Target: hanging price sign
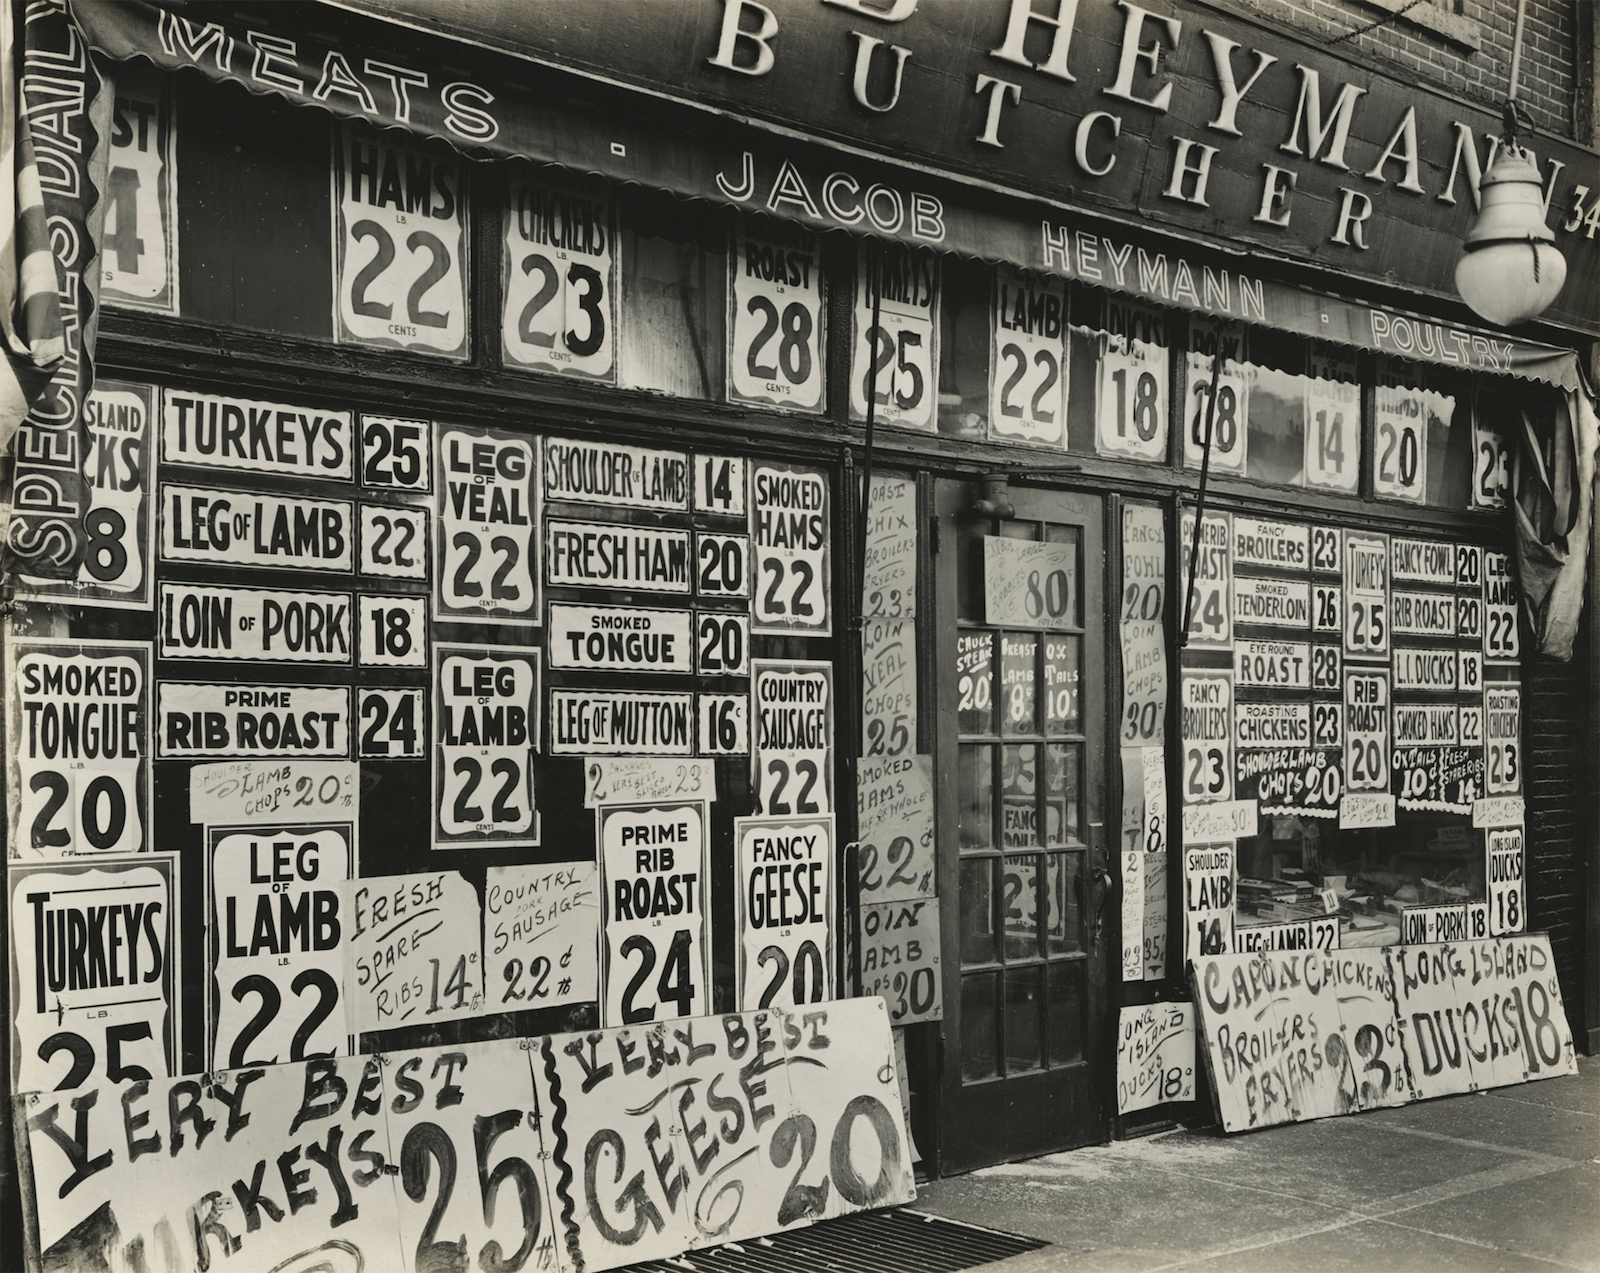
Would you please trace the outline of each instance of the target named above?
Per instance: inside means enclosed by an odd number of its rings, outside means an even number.
[[[753,690],[756,718],[752,752],[753,785],[758,809],[768,816],[801,816],[834,813],[832,752],[833,740],[833,668],[830,662],[784,662],[755,660]]]
[[[992,438],[1064,447],[1066,443],[1067,305],[1064,281],[1060,279],[1030,276],[1005,266],[997,268],[992,307],[988,429]]]
[[[742,226],[735,231],[730,259],[728,390],[730,400],[809,411],[821,408],[823,393],[822,285],[819,236],[800,228],[773,223],[768,234],[751,234]]]
[[[1428,423],[1436,395],[1423,390],[1379,382],[1375,392],[1375,414],[1373,476],[1374,493],[1380,497],[1420,504],[1424,502],[1427,472]]]
[[[1200,469],[1206,446],[1208,412],[1212,415],[1210,426],[1211,471],[1242,475],[1246,472],[1248,432],[1248,371],[1232,355],[1225,353],[1222,371],[1217,388],[1214,414],[1210,409],[1215,353],[1190,350],[1186,362],[1188,390],[1183,450],[1185,467]],[[1237,347],[1239,340],[1223,334],[1224,345]],[[1213,333],[1208,342],[1214,351],[1216,337]]]
[[[1345,657],[1359,659],[1387,659],[1390,648],[1389,585],[1389,549],[1387,537],[1357,535],[1346,531],[1344,537],[1343,614],[1343,644]]]
[[[735,818],[736,922],[738,949],[738,999],[741,1011],[812,1004],[834,999],[832,920],[834,912],[834,818],[830,815],[819,818]]]
[[[601,1011],[605,1025],[628,1025],[671,1018],[706,1015],[710,1010],[710,921],[707,895],[707,806],[699,801],[653,806],[601,806],[597,811],[601,877]]]
[[[536,530],[539,518],[538,439],[499,430],[470,430],[450,428],[441,430],[437,455],[435,617],[498,624],[539,622],[537,543]]]
[[[1233,800],[1233,683],[1231,674],[1225,672],[1207,673],[1187,672],[1181,677],[1183,760],[1183,800],[1186,805]]]
[[[1354,357],[1314,350],[1310,356],[1310,375],[1304,378],[1304,474],[1307,487],[1355,494],[1359,480],[1361,427],[1359,378]]]
[[[850,393],[852,420],[865,421],[869,388],[875,398],[874,421],[931,431],[936,427],[939,260],[934,254],[893,243],[873,244],[858,244]],[[873,325],[874,300],[878,309],[877,326]]]
[[[608,193],[580,191],[566,182],[513,178],[503,219],[504,251],[502,259],[502,349],[507,363],[614,383],[616,377],[617,255],[614,208]]]
[[[350,998],[353,1030],[360,1033],[467,1018],[486,1012],[480,932],[482,920],[477,892],[459,872],[447,871],[346,881],[343,912],[350,926],[344,937],[346,956],[345,992]]]
[[[1204,844],[1186,844],[1184,851],[1184,897],[1185,923],[1184,956],[1186,961],[1201,956],[1229,952],[1232,946],[1235,908],[1235,851],[1233,843],[1219,842]]]
[[[1164,316],[1158,309],[1105,297],[1105,334],[1097,367],[1096,402],[1096,445],[1098,452],[1146,460],[1163,460],[1167,454],[1169,358]]]
[[[464,358],[466,354],[466,203],[458,159],[446,152],[396,143],[390,135],[357,125],[341,124],[334,134],[333,199],[337,212],[334,265],[336,336],[338,341]]]
[[[1505,506],[1511,486],[1511,446],[1505,434],[1484,419],[1481,411],[1474,410],[1472,422],[1473,456],[1472,507],[1477,508],[1499,508]]]
[[[109,304],[170,314],[178,313],[176,184],[173,164],[175,137],[172,81],[144,63],[128,62],[116,66],[103,238],[101,244],[101,299]]]
[[[88,432],[83,467],[89,484],[90,506],[84,517],[85,555],[74,580],[50,580],[19,574],[16,589],[19,598],[115,609],[150,609],[155,511],[152,498],[155,461],[153,445],[154,388],[100,379],[84,404],[83,415]]]
[[[538,651],[511,647],[441,644],[435,647],[434,719],[437,737],[433,751],[434,847],[533,845],[540,841],[532,763],[539,744],[540,671]]]
[[[831,575],[829,486],[827,474],[819,470],[761,462],[752,466],[749,523],[756,561],[751,626],[757,634],[831,634],[830,579]]]
[[[53,858],[82,853],[136,852],[149,847],[150,801],[149,731],[151,696],[149,643],[107,641],[80,642],[14,637],[7,644],[7,718],[10,857]]]
[[[15,1045],[12,1050],[12,1092],[67,1090],[132,1079],[170,1076],[178,1071],[179,992],[178,864],[176,854],[144,854],[12,866],[8,876]]]
[[[279,828],[207,828],[207,930],[209,946],[208,1069],[219,1070],[303,1060],[312,1055],[342,1056],[350,1053],[349,1005],[344,992],[345,935],[351,922],[343,887],[356,873],[353,827],[349,823]]]
[[[1484,582],[1484,628],[1483,653],[1486,660],[1492,663],[1501,662],[1514,663],[1519,659],[1520,647],[1517,616],[1519,592],[1508,554],[1485,550],[1482,555]]]
[[[1206,513],[1201,520],[1198,553],[1194,555],[1193,586],[1189,598],[1188,624],[1189,644],[1196,647],[1231,649],[1233,645],[1232,614],[1233,571],[1231,515]],[[1195,541],[1195,520],[1193,512],[1185,512],[1180,521],[1179,563],[1181,587],[1190,581],[1190,563]]]
[[[1388,792],[1390,784],[1391,705],[1388,672],[1379,670],[1347,670],[1345,675],[1344,698],[1345,717],[1344,726],[1345,779],[1347,790],[1354,792]]]
[[[1523,779],[1520,751],[1520,686],[1499,684],[1485,687],[1486,774],[1485,789],[1489,795],[1515,794],[1522,791]]]

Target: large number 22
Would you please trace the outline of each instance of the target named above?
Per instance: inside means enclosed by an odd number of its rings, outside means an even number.
[[[396,249],[389,233],[376,222],[364,219],[352,225],[351,234],[359,242],[372,238],[377,244],[377,250],[372,260],[357,273],[352,285],[352,307],[357,314],[389,321],[392,317],[392,305],[368,300],[366,294],[369,287],[395,261]],[[450,254],[442,241],[431,233],[419,230],[408,235],[406,246],[413,253],[424,247],[431,255],[432,262],[415,281],[407,293],[407,315],[410,322],[423,327],[444,328],[449,323],[446,314],[421,309],[422,299],[431,288],[448,274],[450,267]]]

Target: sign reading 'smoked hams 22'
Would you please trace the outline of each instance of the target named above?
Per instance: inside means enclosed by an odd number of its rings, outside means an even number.
[[[828,474],[818,469],[754,461],[750,466],[749,522],[755,555],[755,590],[752,600],[752,628],[755,633],[831,635],[831,552],[830,548],[831,516]]]
[[[443,1267],[600,1271],[798,1227],[855,1211],[912,1201],[915,1193],[888,1020],[877,998],[819,1004],[803,1013],[754,1012],[561,1035],[423,1048],[390,1048],[384,1056],[327,1057],[200,1076],[70,1092],[40,1092],[18,1119],[32,1180],[28,1252],[32,1268],[139,1268],[143,1253],[160,1251],[157,1267],[437,1273]],[[795,1146],[816,1146],[803,1181],[795,1177]]]
[[[9,643],[7,662],[7,768],[9,857],[52,858],[78,853],[133,852],[149,848],[151,789],[149,730],[151,693],[149,644],[132,642],[77,642],[15,637]]]
[[[502,430],[440,427],[438,431],[436,498],[437,519],[434,597],[436,618],[483,623],[540,623],[537,525],[539,517],[539,439]]]

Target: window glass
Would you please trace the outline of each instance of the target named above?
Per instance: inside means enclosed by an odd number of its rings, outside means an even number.
[[[985,437],[988,414],[990,315],[993,269],[985,263],[949,258],[944,262],[939,359],[938,429],[942,433],[971,438]]]
[[[1277,484],[1298,485],[1304,484],[1305,416],[1307,382],[1305,341],[1264,329],[1251,329],[1248,340],[1249,362],[1245,370],[1249,385],[1247,404],[1247,451],[1246,476]]]
[[[1309,351],[1309,375],[1305,383],[1303,476],[1306,487],[1354,495],[1359,488],[1362,431],[1361,422],[1361,390],[1356,360],[1349,351],[1314,343]]]
[[[727,235],[725,220],[662,198],[634,193],[622,202],[622,299],[620,381],[623,385],[694,399],[719,400],[724,396],[726,336]]]

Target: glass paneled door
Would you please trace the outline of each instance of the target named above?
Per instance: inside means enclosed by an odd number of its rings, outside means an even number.
[[[1106,904],[1103,772],[1105,718],[1102,503],[1094,497],[1047,490],[1012,489],[1013,517],[972,516],[968,483],[940,483],[937,596],[940,810],[938,825],[944,995],[941,1169],[947,1173],[1107,1139],[1108,1050],[1099,1020],[1104,1009],[1101,908]]]

